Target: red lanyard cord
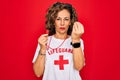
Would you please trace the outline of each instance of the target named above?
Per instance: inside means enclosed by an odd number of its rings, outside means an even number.
[[[49,48],[52,49],[54,48],[50,47],[51,39],[52,41],[52,35],[50,38],[49,44],[47,46],[47,51]],[[56,49],[62,46],[65,41],[67,38],[65,38],[63,42],[56,48],[54,49]]]

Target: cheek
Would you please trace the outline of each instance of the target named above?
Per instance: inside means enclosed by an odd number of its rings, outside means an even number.
[[[72,22],[68,22],[67,26],[67,30],[68,30],[71,23]]]
[[[55,21],[55,27],[57,30],[59,26],[59,22],[57,21]]]
[[[55,21],[55,26],[58,26],[59,25],[59,21]]]
[[[70,29],[69,28],[69,24],[67,25],[66,26],[66,30]]]
[[[66,26],[69,27],[70,26],[70,22],[67,22]]]

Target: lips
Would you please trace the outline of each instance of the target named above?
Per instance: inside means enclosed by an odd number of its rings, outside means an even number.
[[[60,27],[61,30],[65,30],[65,27]]]

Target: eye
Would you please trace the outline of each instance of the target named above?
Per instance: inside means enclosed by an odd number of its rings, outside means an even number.
[[[70,19],[66,19],[64,20],[68,20]]]
[[[61,19],[56,19],[59,20]]]
[[[70,19],[66,18],[64,19],[67,21]]]
[[[58,20],[60,20],[60,18],[55,19]]]

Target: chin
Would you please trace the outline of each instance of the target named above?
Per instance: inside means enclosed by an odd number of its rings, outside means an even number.
[[[61,30],[60,34],[66,34],[68,32],[62,31]]]

